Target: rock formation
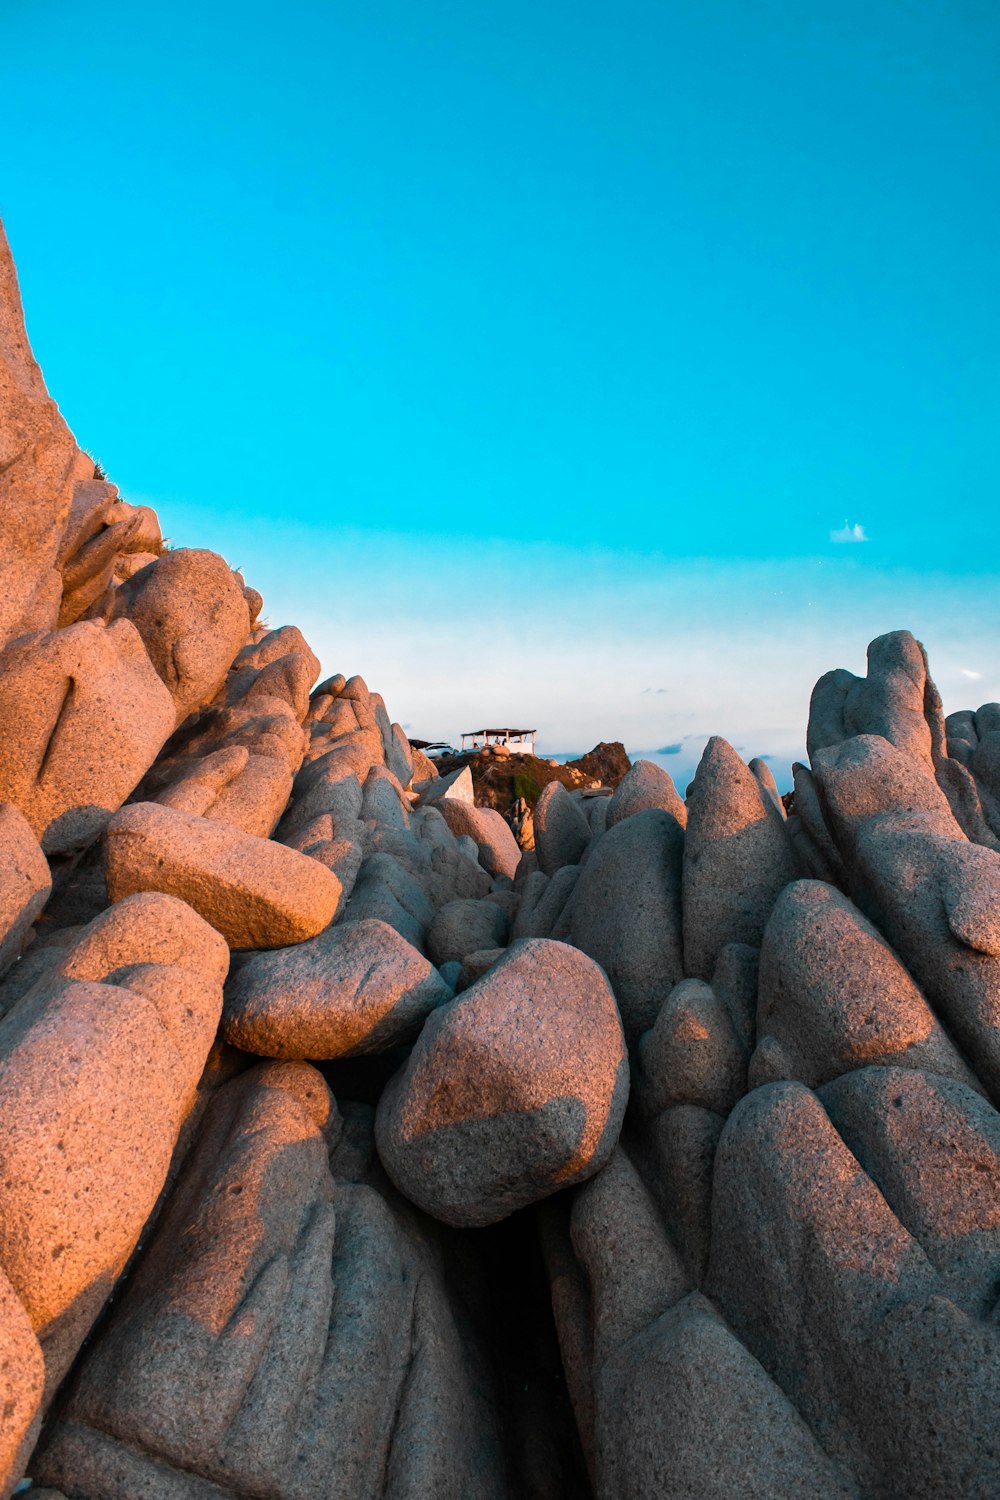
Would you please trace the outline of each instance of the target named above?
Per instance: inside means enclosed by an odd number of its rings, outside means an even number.
[[[765,766],[712,739],[685,801],[664,772],[612,746],[531,786],[469,766],[437,767],[416,751],[361,676],[327,675],[298,628],[260,626],[261,597],[212,552],[166,549],[153,511],[128,505],[73,442],[30,356],[10,254],[0,238],[0,1492],[79,1500],[846,1500],[996,1500],[1000,1483],[1000,705],[943,716],[922,646],[904,631],[872,642],[866,678],[835,670],[817,684],[790,817]],[[518,791],[520,843],[497,806]]]

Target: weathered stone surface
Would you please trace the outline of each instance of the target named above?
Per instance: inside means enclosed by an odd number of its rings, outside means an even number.
[[[330,923],[337,908],[341,891],[338,879],[324,866],[275,841],[255,838],[231,827],[150,803],[136,803],[120,811],[108,826],[105,865],[110,899],[114,902],[140,891],[158,891],[183,899],[220,932],[234,949],[279,947],[312,938]]]
[[[503,1463],[471,1337],[450,1300],[434,1243],[410,1219],[394,1213],[371,1187],[331,1178],[324,1134],[335,1142],[341,1125],[321,1077],[304,1063],[269,1063],[249,1071],[219,1091],[209,1108],[193,1157],[156,1230],[155,1238],[85,1361],[71,1398],[32,1462],[37,1478],[112,1500],[271,1495],[287,1500],[356,1500],[362,1496],[440,1496],[444,1500],[506,1500]]]
[[[936,784],[912,757],[894,749],[883,739],[865,736],[817,754],[816,774],[838,844],[847,852],[855,900],[897,951],[931,1006],[954,1037],[996,1103],[1000,1098],[1000,859],[1000,854],[966,840]]]
[[[868,676],[860,679],[842,668],[826,674],[815,685],[810,704],[807,747],[811,761],[817,751],[837,745],[856,735],[879,735],[920,762],[931,775],[943,751],[944,727],[940,697],[929,673],[925,648],[907,631],[895,631],[872,640],[868,648]]]
[[[194,970],[221,988],[229,969],[229,950],[224,938],[187,903],[166,893],[144,892],[123,898],[77,932],[71,944],[61,951],[54,971],[66,978],[103,982],[125,965],[146,964],[171,965]]]
[[[51,629],[56,623],[61,593],[61,578],[56,566],[60,536],[70,508],[77,447],[54,402],[49,397],[27,339],[15,268],[3,228],[0,223],[0,579],[0,648],[23,630]]]
[[[4,973],[19,955],[32,925],[44,907],[51,890],[51,879],[48,865],[31,826],[18,808],[8,803],[0,803],[0,976]]]
[[[6,1498],[23,1475],[27,1461],[36,1440],[41,1420],[41,1406],[44,1384],[44,1359],[28,1315],[2,1269],[0,1269],[0,1425],[0,1493]]]
[[[600,1494],[616,1500],[646,1500],[655,1495],[675,1500],[806,1500],[851,1500],[858,1492],[840,1476],[787,1397],[735,1337],[706,1297],[693,1292],[654,1320],[611,1357],[597,1377]]]
[[[684,801],[679,795],[669,774],[653,762],[638,759],[627,773],[612,796],[606,811],[606,827],[610,828],[625,818],[645,809],[658,808],[673,815],[682,828],[686,825],[687,811]]]
[[[109,627],[85,621],[60,631],[20,638],[0,655],[0,798],[19,806],[48,854],[85,848],[99,836],[109,818],[135,786],[171,732],[175,718],[173,702],[153,668],[133,624],[121,619]]]
[[[601,837],[580,875],[565,913],[567,940],[601,965],[611,982],[630,1043],[651,1026],[674,985],[683,977],[680,888],[684,834],[675,818],[662,810],[652,809],[631,815]]]
[[[250,632],[250,615],[242,583],[218,554],[198,549],[179,549],[169,551],[96,603],[91,615],[109,622],[124,616],[136,627],[155,668],[174,700],[177,722],[212,699],[224,682],[234,657],[246,643]]]
[[[683,880],[684,962],[689,975],[709,980],[721,947],[732,941],[758,946],[778,892],[799,873],[782,815],[740,757],[725,740],[715,737],[709,741],[688,794],[688,823],[684,845]]]
[[[482,865],[492,875],[502,874],[513,877],[522,854],[509,827],[500,814],[489,808],[471,807],[450,797],[436,801],[435,805],[456,837],[464,835],[470,837],[476,845]]]
[[[497,964],[504,955],[505,948],[481,949],[467,954],[459,966],[452,961],[441,966],[440,971],[443,978],[458,968],[454,987],[456,993],[461,993],[472,986]]]
[[[563,945],[529,939],[518,944],[477,984],[430,1015],[406,1065],[387,1086],[377,1110],[376,1131],[379,1153],[391,1177],[406,1195],[437,1217],[459,1226],[493,1223],[514,1210],[595,1173],[607,1160],[619,1133],[628,1091],[628,1072],[618,1014],[604,975],[588,959]]]
[[[798,1408],[826,1451],[846,1467],[863,1493],[912,1496],[927,1500],[957,1493],[986,1500],[1000,1485],[1000,1444],[993,1415],[1000,1392],[1000,1345],[995,1330],[969,1317],[949,1300],[942,1279],[835,1131],[817,1099],[800,1085],[781,1083],[754,1090],[737,1106],[724,1129],[716,1157],[709,1287],[730,1324]]]
[[[553,780],[544,787],[534,810],[534,826],[535,848],[541,870],[551,876],[562,866],[578,864],[590,840],[590,825],[579,804],[559,781]]]
[[[225,823],[259,837],[269,837],[274,830],[290,798],[293,781],[292,772],[284,757],[254,754],[244,745],[233,745],[191,760],[187,768],[165,791],[151,798],[163,805]]]
[[[427,952],[433,963],[439,965],[454,960],[462,962],[468,954],[481,949],[501,947],[506,943],[510,922],[501,906],[489,900],[478,901],[466,899],[449,902],[438,911],[427,933]]]
[[[398,859],[387,853],[376,853],[363,860],[350,900],[345,908],[342,919],[345,924],[367,920],[384,921],[415,947],[423,951],[427,933],[435,914],[434,908],[420,880],[414,877]]]
[[[724,1117],[698,1104],[680,1104],[667,1107],[650,1122],[647,1135],[650,1166],[650,1179],[661,1212],[693,1280],[700,1285],[704,1282],[711,1238],[711,1203],[714,1160],[719,1138],[724,1124]]]
[[[366,920],[330,928],[305,944],[251,956],[238,967],[227,989],[222,1031],[230,1043],[258,1055],[288,1059],[328,1059],[383,1050],[416,1033],[424,1018],[438,1005],[451,998],[451,991],[428,960],[383,922]]]
[[[842,1138],[941,1275],[943,1292],[965,1312],[991,1320],[996,1302],[996,1275],[1000,1257],[1000,1115],[980,1096],[957,1081],[897,1067],[873,1067],[850,1073],[821,1089],[819,1097]]]
[[[28,1313],[45,1353],[48,1390],[60,1379],[133,1248],[164,1181],[175,1142],[214,1037],[221,1006],[221,989],[192,972],[158,964],[121,969],[115,985],[57,979],[49,986],[36,986],[0,1024],[0,1262]]]
[[[652,1199],[622,1144],[618,1144],[602,1171],[574,1195],[569,1227],[574,1251],[586,1274],[591,1296],[591,1341],[593,1367],[598,1370],[610,1356],[691,1289],[690,1279],[666,1232]]]
[[[970,1083],[975,1081],[915,984],[885,940],[848,899],[830,886],[812,880],[791,883],[779,896],[765,933],[761,957],[756,1049],[750,1069],[754,1086],[784,1078],[797,1079],[812,1088],[852,1070],[878,1061],[927,1070]]]

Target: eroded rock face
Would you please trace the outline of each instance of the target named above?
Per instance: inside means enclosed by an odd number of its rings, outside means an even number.
[[[430,1016],[405,1068],[389,1083],[378,1108],[376,1131],[379,1152],[391,1177],[409,1198],[445,1222],[458,1225],[484,1225],[597,1171],[613,1149],[624,1113],[629,1079],[621,1028],[613,996],[598,966],[563,944],[528,939],[515,945],[479,982]]]
[[[590,826],[579,804],[559,781],[552,781],[545,786],[534,810],[534,830],[535,848],[540,869],[550,877],[562,866],[578,864],[590,840],[591,833]]]
[[[48,393],[27,339],[15,268],[6,237],[0,223],[0,579],[0,649],[24,630],[50,630],[57,622],[62,586],[57,560],[60,537],[69,511],[78,453],[76,443]]]
[[[84,848],[93,842],[150,765],[175,725],[173,700],[153,668],[137,630],[128,620],[119,620],[107,627],[98,622],[82,622],[63,630],[23,637],[0,653],[0,797],[19,807],[49,855]]]
[[[41,1424],[41,1408],[44,1385],[44,1359],[29,1317],[5,1274],[0,1269],[0,1389],[4,1395],[0,1410],[0,1493],[7,1497],[23,1473]]]

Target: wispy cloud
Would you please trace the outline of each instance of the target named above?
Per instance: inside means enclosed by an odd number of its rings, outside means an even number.
[[[830,542],[841,544],[864,543],[870,540],[863,526],[859,523],[850,524],[845,518],[844,527],[830,531]]]
[[[961,668],[960,673],[964,678],[975,681],[981,679],[983,674],[981,672],[974,670],[965,668]]]

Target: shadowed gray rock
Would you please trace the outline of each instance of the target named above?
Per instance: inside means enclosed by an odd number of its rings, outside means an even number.
[[[772,1084],[749,1093],[728,1119],[716,1156],[709,1288],[733,1328],[795,1404],[827,1452],[851,1471],[862,1493],[934,1500],[953,1494],[987,1500],[1000,1486],[1000,1443],[994,1418],[1000,1387],[1000,1342],[995,1329],[971,1319],[948,1298],[945,1283],[838,1135],[816,1097],[797,1084]]]
[[[553,780],[546,784],[534,809],[535,848],[540,869],[551,877],[561,867],[578,863],[590,840],[591,832],[589,823],[578,803],[558,780]]]
[[[188,1166],[160,1221],[152,1243],[83,1364],[72,1395],[32,1462],[32,1473],[43,1481],[113,1500],[269,1495],[284,1500],[357,1500],[361,1497],[441,1496],[443,1500],[506,1500],[503,1464],[471,1333],[450,1301],[436,1248],[425,1232],[370,1187],[331,1177],[326,1142],[337,1143],[342,1125],[320,1074],[303,1063],[268,1063],[222,1087],[212,1101]],[[343,1166],[365,1152],[336,1152]]]
[[[408,1197],[444,1222],[465,1226],[489,1224],[599,1170],[612,1151],[622,1124],[628,1089],[628,1072],[618,1013],[604,974],[585,956],[561,944],[529,939],[518,943],[479,982],[429,1017],[406,1065],[388,1084],[377,1109],[376,1136],[380,1155],[392,1179]]]
[[[718,736],[708,742],[687,798],[688,822],[684,844],[683,885],[684,962],[688,975],[709,980],[721,948],[731,941],[758,946],[778,892],[799,873],[781,811],[731,746]]]
[[[733,1027],[728,1008],[710,986],[699,980],[684,980],[673,989],[661,1009],[654,1026],[642,1036],[637,1054],[643,1082],[639,1091],[642,1108],[652,1116],[671,1105],[697,1104],[725,1116],[746,1089],[746,1058]]]
[[[630,1043],[652,1024],[672,988],[682,977],[680,889],[684,834],[675,818],[659,809],[651,809],[631,815],[602,836],[582,870],[563,917],[568,941],[599,963],[611,982]]]
[[[967,1313],[992,1320],[997,1294],[997,1268],[1000,1263],[1000,1116],[983,1098],[955,1080],[894,1067],[874,1067],[850,1073],[821,1089],[819,1097],[838,1131],[901,1222],[916,1239],[941,1275],[945,1294]]]
[[[817,755],[816,774],[832,829],[848,860],[855,899],[901,957],[935,1012],[940,1016],[996,1102],[1000,1092],[1000,854],[965,839],[935,781],[911,758],[877,737],[863,736]]]
[[[490,900],[481,901],[465,899],[448,902],[435,916],[427,936],[427,951],[432,961],[438,965],[454,960],[461,963],[469,953],[483,949],[502,947],[508,938],[509,921],[501,906]]]
[[[380,1051],[412,1035],[435,1006],[451,998],[451,992],[432,965],[393,929],[379,921],[363,921],[329,928],[314,939],[296,946],[253,955],[242,963],[227,987],[222,1031],[231,1044],[258,1055],[288,1059],[327,1059]]]
[[[655,1495],[675,1500],[813,1500],[852,1500],[859,1492],[839,1474],[787,1397],[731,1332],[707,1298],[694,1292],[658,1317],[610,1358],[597,1377],[600,1494],[616,1500],[648,1500]]]

